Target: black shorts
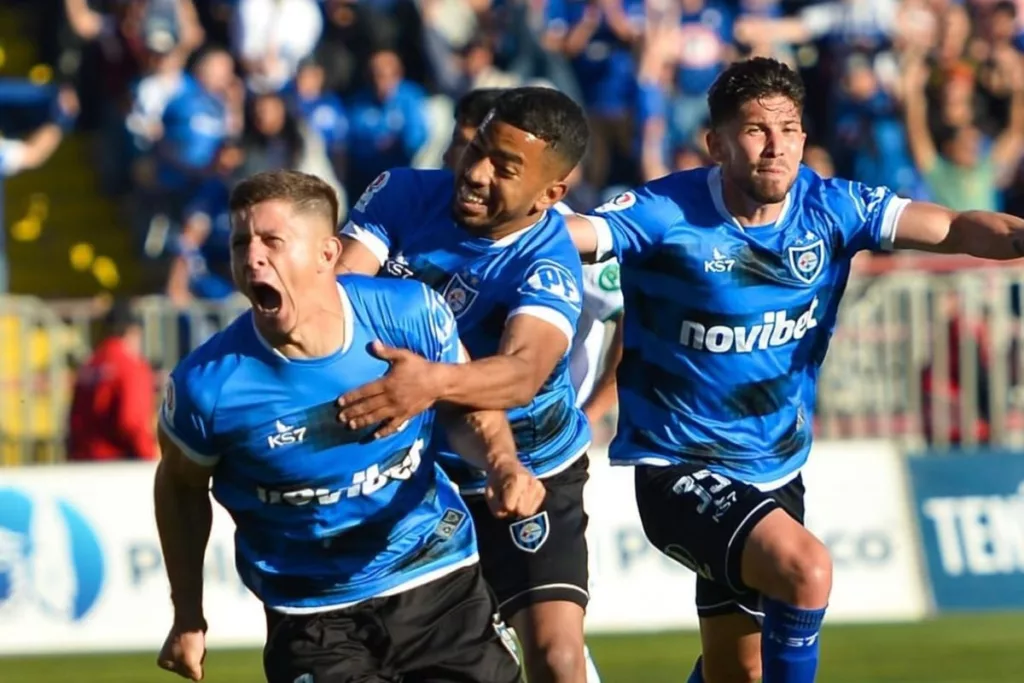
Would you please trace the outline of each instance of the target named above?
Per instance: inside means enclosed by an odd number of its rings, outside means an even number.
[[[698,616],[705,617],[741,612],[761,617],[760,594],[744,585],[741,575],[742,551],[752,528],[773,510],[781,508],[802,525],[804,516],[804,489],[802,477],[798,477],[779,489],[763,492],[751,485],[713,473],[698,464],[668,466],[635,466],[635,487],[638,510],[645,533],[650,542],[662,552],[696,573],[696,599]]]
[[[405,683],[519,683],[520,669],[511,636],[497,617],[495,599],[486,586],[478,564],[457,571],[429,583],[392,596],[369,599],[347,608],[307,615],[288,615],[266,610],[268,633],[264,654],[264,668],[268,683]]]
[[[501,615],[506,620],[522,609],[536,603],[555,601],[569,601],[586,608],[589,599],[588,586],[588,549],[585,535],[588,523],[583,503],[583,490],[588,477],[588,458],[585,454],[562,472],[543,480],[547,493],[540,512],[528,518],[518,520],[496,519],[482,496],[467,496],[466,501],[477,531],[480,558],[484,576],[497,597]]]

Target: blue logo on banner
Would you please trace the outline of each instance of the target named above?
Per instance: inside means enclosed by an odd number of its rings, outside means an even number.
[[[0,487],[0,619],[15,619],[29,612],[41,613],[61,621],[77,621],[83,618],[95,604],[103,585],[104,567],[102,552],[96,533],[78,510],[65,500],[30,496],[20,490]]]
[[[1019,454],[950,457],[934,456],[910,459],[910,470],[914,492],[914,501],[936,605],[940,610],[1024,608],[1024,458]]]

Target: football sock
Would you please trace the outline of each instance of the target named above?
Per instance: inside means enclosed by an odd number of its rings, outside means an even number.
[[[825,608],[811,610],[799,608],[777,601],[764,598],[765,614],[762,627],[762,667],[763,683],[814,683],[819,659],[819,634],[825,613]]]

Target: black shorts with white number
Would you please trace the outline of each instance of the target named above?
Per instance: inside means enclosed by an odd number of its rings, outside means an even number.
[[[307,615],[289,615],[267,610],[268,637],[264,652],[264,668],[268,683],[447,683],[519,683],[520,669],[511,636],[497,616],[495,597],[486,586],[479,565],[472,565],[421,586],[391,596],[369,599],[347,608]]]
[[[646,536],[658,549],[697,574],[696,598],[698,614],[703,617],[740,612],[761,616],[760,594],[744,585],[741,576],[741,556],[748,536],[757,523],[773,510],[781,508],[802,525],[804,514],[804,489],[801,476],[773,491],[763,492],[751,485],[711,472],[698,463],[668,466],[635,466],[635,486],[638,509]]]
[[[543,480],[547,493],[540,512],[526,519],[514,520],[495,518],[482,496],[466,496],[466,501],[477,531],[480,559],[485,578],[497,596],[502,617],[507,620],[518,611],[533,604],[554,601],[569,601],[586,608],[589,600],[588,585],[588,549],[585,535],[588,523],[583,503],[583,490],[588,477],[588,458],[585,454],[562,472]]]

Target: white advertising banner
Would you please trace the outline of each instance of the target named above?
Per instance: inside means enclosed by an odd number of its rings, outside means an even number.
[[[171,610],[153,513],[152,494],[153,464],[136,463],[0,469],[0,654],[43,652],[149,649],[156,651],[170,626]],[[827,542],[835,558],[835,585],[829,613],[831,621],[913,619],[925,615],[926,599],[907,497],[904,470],[894,447],[878,441],[817,444],[805,475],[809,527]],[[696,626],[693,575],[656,551],[645,539],[636,511],[632,468],[610,468],[603,453],[594,453],[586,495],[590,532],[592,602],[588,614],[588,629],[595,632],[661,630]],[[214,503],[214,525],[207,554],[205,596],[210,646],[260,646],[264,637],[264,617],[259,603],[242,587],[234,567],[231,519]]]
[[[155,466],[147,463],[129,463],[0,469],[0,653],[150,649],[156,654],[171,624],[172,612],[153,511],[152,492]],[[214,503],[214,521],[206,559],[205,602],[210,646],[246,646],[262,644],[266,625],[261,605],[243,587],[234,568],[233,523],[224,510]]]

